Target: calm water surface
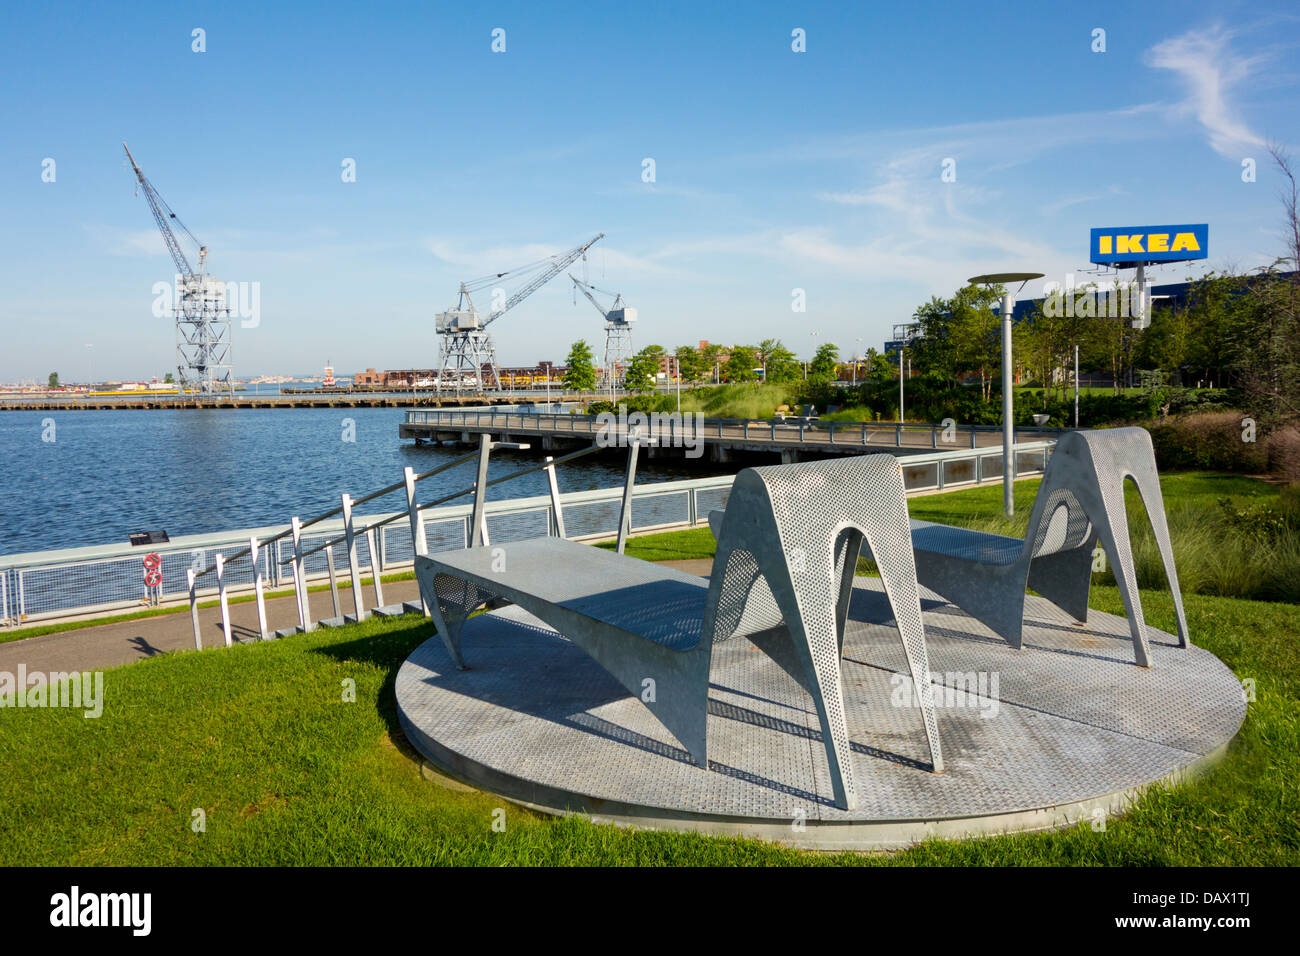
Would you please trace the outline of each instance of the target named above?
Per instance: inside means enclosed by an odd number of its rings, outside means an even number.
[[[465,450],[415,445],[397,438],[401,409],[193,409],[171,410],[0,412],[0,554],[127,541],[129,532],[164,528],[171,537],[282,523],[295,513],[306,518],[336,506],[342,491],[357,497],[399,480],[405,465],[422,472],[463,454]],[[621,484],[623,464],[618,456],[591,457],[559,468],[560,491],[586,490]],[[643,457],[638,484],[727,473],[727,466],[663,459],[647,462]],[[472,463],[422,481],[418,497],[425,502],[468,485],[474,476]],[[490,489],[489,500],[547,494],[545,474],[538,472]],[[494,452],[489,478],[535,465],[539,459],[531,453]],[[400,510],[406,506],[403,491],[364,505],[363,512]],[[345,441],[348,418],[355,424],[355,441]]]

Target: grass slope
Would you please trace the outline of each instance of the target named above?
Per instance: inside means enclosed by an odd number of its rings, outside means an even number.
[[[166,655],[105,673],[105,714],[95,721],[69,710],[0,709],[0,864],[269,864],[694,865],[867,864],[1295,865],[1300,862],[1300,800],[1294,782],[1300,774],[1300,607],[1188,593],[1185,600],[1193,640],[1255,683],[1257,699],[1226,760],[1194,784],[1148,793],[1130,813],[1097,832],[1085,825],[1066,831],[957,842],[932,841],[904,852],[884,855],[802,853],[759,842],[618,829],[533,814],[489,794],[452,790],[429,781],[396,725],[393,679],[403,659],[434,632],[420,619],[382,620],[265,643]],[[1018,517],[1008,525],[991,516],[1001,507],[1000,486],[911,500],[913,516],[1022,532],[1036,486],[1023,482],[1016,487]],[[1205,510],[1225,495],[1265,500],[1276,491],[1261,483],[1234,476],[1176,475],[1162,479],[1168,507]],[[627,553],[647,559],[711,557],[715,546],[707,528],[631,539]],[[1164,591],[1143,594],[1149,623],[1173,631],[1172,603]],[[1122,615],[1117,590],[1097,585],[1091,606]],[[206,832],[193,832],[194,809],[206,813]],[[505,808],[505,832],[492,829],[493,812]],[[343,700],[346,681],[355,681],[355,702]]]
[[[1131,813],[1096,833],[1085,825],[1067,831],[960,842],[933,841],[902,853],[872,856],[807,854],[757,842],[619,829],[539,816],[485,793],[461,793],[428,781],[396,726],[392,680],[411,649],[433,634],[430,625],[410,619],[379,621],[267,643],[171,654],[105,673],[105,715],[92,721],[71,710],[0,710],[0,864],[419,865],[923,864],[1294,865],[1300,862],[1300,802],[1294,782],[1300,772],[1300,726],[1295,715],[1300,676],[1300,608],[1194,595],[1186,601],[1193,638],[1256,683],[1258,699],[1226,760],[1196,783],[1148,794]],[[1164,594],[1149,594],[1145,601],[1152,624],[1172,629],[1172,604]],[[1116,590],[1098,587],[1092,604],[1101,610],[1123,613]],[[206,813],[206,833],[191,830],[196,807]],[[505,808],[506,830],[492,831],[493,811]],[[356,702],[343,701],[344,681],[355,681]]]

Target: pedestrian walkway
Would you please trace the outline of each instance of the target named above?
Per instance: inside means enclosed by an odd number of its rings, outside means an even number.
[[[15,673],[20,663],[29,672],[59,672],[103,670],[169,652],[194,649],[194,632],[188,611],[170,614],[106,624],[56,633],[0,644],[0,671]],[[233,640],[241,642],[258,640],[257,605],[252,601],[229,604]],[[295,598],[291,595],[265,599],[269,631],[293,627],[298,624]],[[201,636],[204,648],[224,645],[224,637],[219,606],[198,609]],[[418,583],[414,579],[383,582],[384,598],[389,605],[419,600]],[[708,576],[712,564],[709,558],[662,562],[690,573]],[[318,619],[332,614],[329,592],[313,592],[310,596],[314,618]],[[345,613],[352,613],[351,590],[340,590],[340,604]],[[374,600],[371,588],[367,583],[362,589],[368,600]]]

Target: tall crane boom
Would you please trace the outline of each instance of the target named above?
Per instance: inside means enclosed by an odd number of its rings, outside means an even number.
[[[134,159],[124,141],[123,146],[137,180],[138,191],[143,191],[153,217],[179,273],[187,278],[195,275],[170,225],[170,220],[175,220],[180,227],[200,248],[199,257],[201,271],[208,251],[176,216],[144,174]]]
[[[576,288],[580,290],[602,316],[608,319],[608,312],[599,303],[592,294],[587,283],[583,283],[571,274],[569,276]]]
[[[603,368],[606,379],[612,389],[625,378],[626,361],[632,356],[631,324],[637,320],[637,309],[626,306],[620,293],[612,293],[599,289],[568,274],[575,287],[580,290],[605,320],[606,339]],[[594,296],[593,291],[615,296],[609,309],[604,308]]]
[[[608,323],[623,325],[636,321],[637,310],[626,306],[620,293],[614,293],[599,289],[592,285],[584,282],[569,274],[569,278],[591,303]],[[594,296],[592,291],[614,296],[613,302],[609,309],[604,308]]]
[[[496,368],[495,348],[486,328],[556,276],[589,250],[605,233],[599,233],[588,241],[565,252],[518,268],[460,283],[456,306],[435,315],[435,329],[441,339],[438,387],[455,387],[457,391],[467,384],[477,390],[490,387],[501,388]],[[493,287],[499,287],[504,279],[519,280],[527,277],[527,281],[508,297],[485,318],[481,316],[471,298],[471,294]]]
[[[179,219],[143,173],[127,146],[122,143],[136,180],[138,193],[143,191],[153,217],[178,273],[173,308],[176,328],[177,382],[183,390],[198,389],[206,393],[225,391],[233,394],[233,379],[230,361],[230,309],[227,303],[225,283],[206,273],[207,249]],[[192,268],[172,227],[172,223],[198,247],[198,271]]]
[[[600,233],[587,242],[559,256],[551,258],[550,265],[508,298],[500,310],[492,313],[484,323],[485,327],[547,283],[579,258],[584,255],[591,246],[604,237],[604,233]]]

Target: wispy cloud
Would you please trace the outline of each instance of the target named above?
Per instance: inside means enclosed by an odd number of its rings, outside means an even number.
[[[102,248],[107,254],[117,256],[166,256],[169,252],[157,230],[128,230],[95,223],[82,224],[84,230],[91,240]]]
[[[1158,43],[1147,52],[1146,61],[1151,67],[1173,71],[1186,86],[1187,96],[1179,108],[1193,114],[1206,131],[1212,148],[1227,158],[1240,158],[1243,147],[1263,145],[1263,140],[1249,128],[1232,102],[1232,93],[1269,58],[1265,53],[1247,57],[1235,52],[1232,47],[1234,32],[1217,24],[1207,28],[1191,30]]]

